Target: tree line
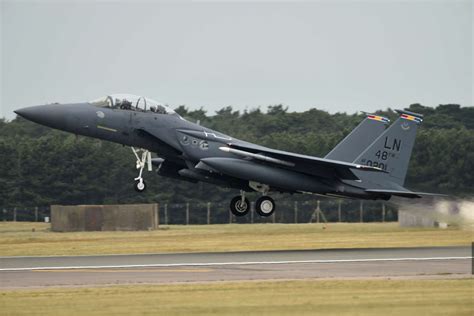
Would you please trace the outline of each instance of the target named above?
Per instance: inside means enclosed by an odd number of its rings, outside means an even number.
[[[136,176],[135,157],[129,148],[116,144],[62,132],[38,125],[18,117],[11,121],[0,119],[0,207],[10,208],[15,207],[44,206],[58,204],[145,203],[149,202],[172,203],[190,202],[195,203],[228,201],[237,191],[202,183],[195,184],[161,177],[149,172],[144,173],[149,188],[142,194],[133,191],[133,180]],[[177,107],[177,112],[187,119],[238,138],[273,148],[317,156],[324,156],[364,118],[364,114],[331,113],[313,108],[304,112],[290,112],[282,105],[269,106],[265,112],[258,108],[241,112],[226,106],[211,116],[204,109],[190,110],[184,106]],[[474,192],[474,107],[464,107],[454,104],[439,105],[435,109],[414,103],[406,109],[426,115],[418,134],[408,173],[406,186],[414,190],[443,193],[459,196],[471,196]],[[395,121],[397,115],[392,109],[376,112]],[[293,195],[292,200],[304,201],[312,198],[304,195]],[[289,199],[289,195],[276,195],[276,199]]]

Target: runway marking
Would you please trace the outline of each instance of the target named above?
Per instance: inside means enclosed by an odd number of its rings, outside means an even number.
[[[94,268],[81,269],[79,268],[76,269],[72,268],[66,268],[64,269],[55,269],[35,270],[32,271],[36,272],[81,272],[106,273],[129,272],[136,272],[140,273],[145,272],[147,273],[152,272],[164,272],[173,273],[177,272],[190,273],[203,273],[215,271],[212,269],[105,269],[105,268],[94,270]]]
[[[239,262],[223,262],[201,263],[186,263],[142,264],[120,265],[108,265],[86,266],[76,266],[36,267],[14,268],[0,268],[0,271],[18,271],[51,270],[62,270],[69,269],[73,270],[82,269],[96,269],[119,268],[136,268],[159,267],[199,266],[218,266],[241,265],[259,265],[270,264],[319,263],[346,263],[369,262],[382,262],[386,261],[390,262],[399,261],[422,261],[445,260],[454,260],[473,259],[472,255],[465,257],[430,257],[408,258],[380,258],[358,259],[340,259],[318,260],[273,261]]]

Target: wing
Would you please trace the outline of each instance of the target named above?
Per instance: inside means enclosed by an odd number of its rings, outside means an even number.
[[[365,171],[386,172],[380,168],[327,159],[304,155],[272,149],[248,143],[227,143],[228,147],[220,147],[221,150],[252,159],[264,161],[271,164],[283,165],[288,169],[292,169],[299,172],[326,178],[338,178],[344,180],[360,180],[351,170],[353,169]]]

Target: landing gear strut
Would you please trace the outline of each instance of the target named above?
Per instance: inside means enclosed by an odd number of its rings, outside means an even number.
[[[136,149],[133,147],[131,147],[133,152],[137,159],[136,164],[136,169],[139,169],[139,173],[138,177],[134,178],[135,181],[134,188],[137,192],[141,192],[145,191],[146,187],[146,184],[142,176],[143,170],[146,165],[148,170],[148,171],[152,171],[151,156],[151,155],[150,151],[143,149]]]
[[[241,195],[239,196],[234,197],[231,201],[230,205],[230,209],[233,215],[238,216],[244,216],[249,213],[250,209],[250,204],[249,200],[245,197],[245,192],[241,190]]]

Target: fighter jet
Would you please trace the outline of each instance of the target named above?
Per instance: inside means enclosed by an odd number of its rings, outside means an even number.
[[[262,194],[255,203],[255,210],[261,216],[272,216],[276,206],[274,200],[268,195],[272,192],[292,193],[308,193],[328,196],[375,200],[389,200],[393,195],[408,198],[420,198],[424,193],[411,191],[403,187],[417,130],[423,119],[422,115],[398,109],[399,118],[386,129],[389,120],[381,116],[370,114],[324,158],[272,149],[244,141],[186,120],[169,107],[148,98],[126,94],[115,94],[88,102],[68,104],[52,104],[29,107],[14,111],[19,115],[34,122],[60,130],[130,146],[135,155],[138,172],[134,185],[136,191],[142,192],[147,188],[142,174],[145,168],[152,172],[154,165],[159,175],[195,183],[201,181],[240,190],[240,194],[230,201],[230,211],[237,216],[244,216],[250,211],[250,203],[244,193],[256,191]],[[155,153],[157,157],[153,159],[151,153]]]

